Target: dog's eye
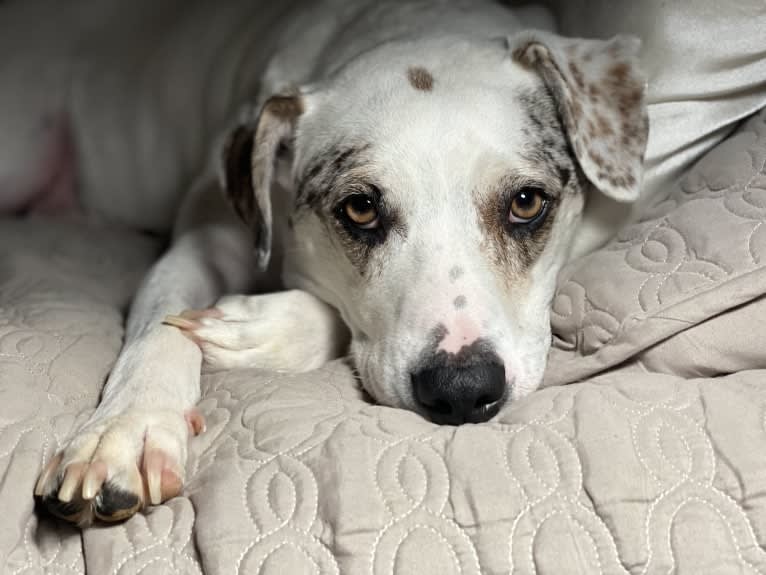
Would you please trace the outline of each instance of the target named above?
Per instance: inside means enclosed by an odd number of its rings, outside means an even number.
[[[373,199],[369,196],[365,194],[355,194],[348,197],[341,206],[342,212],[349,222],[361,229],[367,230],[376,229],[379,225],[379,217],[377,208]]]
[[[524,224],[529,223],[537,219],[545,212],[548,202],[548,198],[542,189],[534,187],[524,187],[514,195],[511,201],[509,217],[510,222],[516,224]]]

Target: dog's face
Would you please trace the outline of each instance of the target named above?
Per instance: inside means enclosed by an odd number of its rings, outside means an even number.
[[[255,227],[259,253],[266,258],[270,248],[270,192],[289,202],[284,278],[290,284],[310,291],[337,308],[352,332],[352,355],[365,388],[381,403],[413,409],[440,423],[482,422],[495,414],[507,399],[524,395],[540,385],[550,341],[549,309],[558,270],[564,261],[588,194],[603,193],[626,202],[636,198],[647,131],[643,103],[643,81],[633,65],[636,43],[620,39],[608,43],[567,40],[540,34],[493,42],[430,41],[413,44],[395,43],[365,54],[332,75],[325,84],[267,101],[258,121],[235,131],[226,152],[226,186],[238,212]],[[289,152],[277,159],[280,146]]]

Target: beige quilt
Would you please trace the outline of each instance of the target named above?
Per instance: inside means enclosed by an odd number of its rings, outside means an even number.
[[[201,408],[208,420],[208,432],[193,440],[185,494],[117,526],[93,528],[83,533],[34,513],[32,488],[39,469],[96,405],[101,385],[120,346],[124,310],[139,279],[157,253],[158,246],[136,234],[41,220],[0,222],[0,574],[70,574],[415,574],[746,574],[766,572],[766,114],[762,112],[701,161],[679,185],[606,248],[570,266],[563,274],[554,305],[554,347],[544,388],[510,407],[494,423],[456,427],[434,426],[412,413],[373,405],[364,397],[342,361],[300,377],[253,370],[205,377]]]

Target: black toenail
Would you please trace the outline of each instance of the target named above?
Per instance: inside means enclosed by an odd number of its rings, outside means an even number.
[[[95,511],[97,516],[101,519],[108,521],[116,521],[127,517],[133,514],[140,507],[141,501],[137,495],[118,486],[113,483],[106,482],[103,486],[95,501]]]
[[[66,502],[59,501],[58,496],[48,495],[43,497],[36,497],[38,504],[49,513],[59,518],[69,522],[77,522],[84,508],[85,503],[81,500]]]

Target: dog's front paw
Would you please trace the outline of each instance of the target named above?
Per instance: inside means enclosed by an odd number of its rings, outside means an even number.
[[[179,494],[183,485],[189,432],[198,434],[204,427],[202,416],[195,410],[185,413],[168,410],[134,409],[118,415],[90,422],[71,439],[40,474],[35,490],[35,497],[49,512],[67,521],[83,526],[89,525],[96,519],[111,522],[127,519],[148,504],[158,504]]]
[[[335,310],[309,293],[299,289],[256,296],[228,296],[220,300],[215,308],[204,310],[187,310],[180,315],[166,317],[165,323],[176,326],[199,345],[203,353],[206,370],[219,370],[252,367],[285,371],[306,371],[317,368],[340,355],[347,342],[346,330]]]

